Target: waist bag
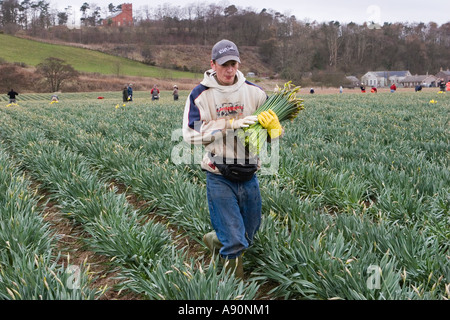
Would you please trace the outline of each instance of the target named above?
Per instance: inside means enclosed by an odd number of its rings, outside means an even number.
[[[247,158],[244,163],[239,163],[235,158],[234,163],[227,163],[231,161],[224,158],[219,158],[212,156],[211,159],[216,167],[217,167],[222,176],[229,180],[233,182],[245,182],[251,180],[257,170],[257,164],[251,164]]]

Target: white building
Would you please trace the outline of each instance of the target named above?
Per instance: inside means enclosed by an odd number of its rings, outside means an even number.
[[[414,87],[418,85],[420,85],[424,87],[435,87],[437,82],[437,78],[433,75],[415,75],[413,76],[408,76],[404,78],[401,82],[404,87]]]

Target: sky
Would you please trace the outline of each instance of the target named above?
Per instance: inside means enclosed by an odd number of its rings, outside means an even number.
[[[274,10],[286,15],[294,15],[297,19],[311,22],[315,21],[319,22],[338,21],[342,23],[354,22],[360,24],[367,22],[373,22],[381,24],[385,22],[422,22],[427,23],[433,21],[440,25],[450,21],[450,0],[433,0],[429,1],[423,0],[351,0],[340,1],[332,0],[280,0],[276,1],[270,0],[219,0],[215,1],[205,0],[122,0],[48,0],[53,7],[61,11],[70,5],[79,22],[80,8],[84,2],[105,8],[111,3],[116,6],[122,3],[132,3],[134,11],[147,6],[151,10],[161,5],[168,4],[175,6],[185,7],[189,4],[215,4],[227,6],[232,4],[239,8],[251,8],[258,12],[265,8]]]

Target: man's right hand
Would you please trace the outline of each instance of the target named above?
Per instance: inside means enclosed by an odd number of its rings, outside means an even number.
[[[238,129],[248,127],[253,124],[254,124],[258,121],[258,117],[253,115],[252,116],[248,116],[241,119],[230,119],[227,124],[230,127],[226,126],[229,128],[234,129]]]

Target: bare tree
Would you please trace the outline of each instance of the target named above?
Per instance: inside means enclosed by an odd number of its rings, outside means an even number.
[[[37,71],[46,78],[49,85],[53,93],[54,92],[59,91],[63,83],[70,79],[74,79],[78,76],[78,72],[70,65],[66,64],[64,60],[54,57],[48,57],[44,61],[37,65]]]
[[[0,2],[1,6],[0,16],[2,25],[4,26],[17,24],[19,17],[19,4],[17,0],[5,0]]]
[[[28,29],[29,19],[29,14],[31,6],[31,1],[29,0],[25,0],[20,3],[19,11],[20,11],[19,23],[27,30]]]
[[[329,59],[328,63],[332,70],[336,71],[338,63],[339,49],[341,45],[342,40],[341,33],[341,26],[339,22],[332,21],[327,24],[324,23],[321,28],[325,36],[327,46],[329,55]]]
[[[66,25],[68,21],[68,15],[66,11],[61,11],[57,13],[58,23],[58,25]]]

